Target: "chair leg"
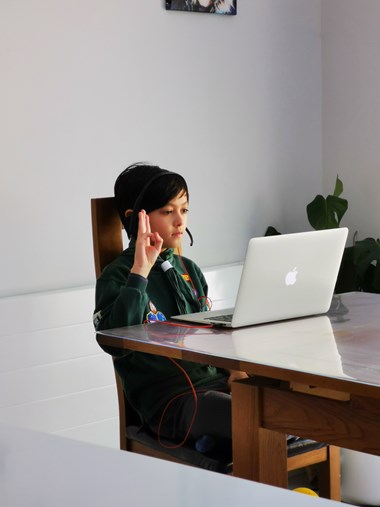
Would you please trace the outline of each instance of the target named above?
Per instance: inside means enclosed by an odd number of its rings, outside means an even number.
[[[341,485],[340,462],[340,448],[332,445],[328,446],[328,453],[329,453],[327,461],[319,465],[319,471],[318,475],[319,483],[319,495],[322,497],[332,499],[337,501],[341,501]]]

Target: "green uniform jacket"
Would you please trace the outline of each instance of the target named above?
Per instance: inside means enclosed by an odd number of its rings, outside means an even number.
[[[94,314],[94,324],[97,330],[102,330],[139,324],[149,321],[169,319],[172,315],[200,311],[198,297],[207,296],[207,283],[199,267],[189,259],[175,255],[172,249],[163,251],[149,275],[148,279],[130,273],[134,258],[134,242],[113,262],[104,269],[96,284],[96,308]],[[190,391],[189,383],[184,374],[169,358],[144,353],[104,348],[105,351],[113,355],[115,367],[122,380],[125,393],[129,402],[145,421],[162,412],[168,401],[178,394]],[[186,372],[195,387],[199,388],[225,375],[225,371],[209,366],[178,360],[177,362]],[[159,265],[167,259],[173,267],[180,275],[178,285],[173,285]],[[183,338],[183,334],[175,338],[179,341]],[[193,283],[192,287],[189,276]]]

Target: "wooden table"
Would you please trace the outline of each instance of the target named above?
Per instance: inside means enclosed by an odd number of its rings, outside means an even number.
[[[280,486],[286,485],[284,462],[280,461],[286,457],[284,433],[289,433],[380,456],[380,294],[349,293],[334,298],[331,309],[327,316],[320,316],[230,330],[219,328],[205,329],[180,327],[163,324],[143,325],[104,331],[97,335],[98,342],[112,347],[123,348],[245,371],[255,376],[251,379],[233,384],[232,393],[234,475]],[[283,456],[277,460],[272,456]]]

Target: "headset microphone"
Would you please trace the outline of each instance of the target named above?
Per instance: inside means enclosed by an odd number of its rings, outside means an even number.
[[[187,228],[186,227],[186,231],[190,239],[190,246],[194,245],[193,244],[193,237],[189,229]]]

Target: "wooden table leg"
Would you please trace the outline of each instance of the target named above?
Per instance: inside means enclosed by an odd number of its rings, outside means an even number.
[[[233,475],[239,477],[286,488],[288,484],[286,434],[261,428],[261,410],[260,387],[245,384],[238,381],[232,384],[232,430],[233,452]]]
[[[332,445],[331,444],[328,448],[329,455],[327,461],[320,464],[319,481],[319,495],[325,498],[329,498],[337,501],[341,501],[341,485],[340,462],[340,448]]]

